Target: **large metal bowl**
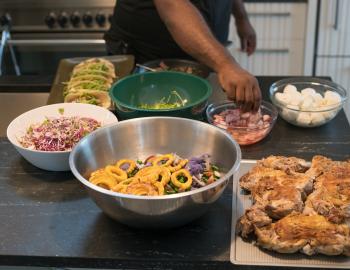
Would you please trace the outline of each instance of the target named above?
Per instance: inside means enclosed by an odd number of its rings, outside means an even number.
[[[225,132],[215,127],[205,123],[189,119],[170,117],[149,117],[147,118],[138,118],[121,122],[98,130],[85,137],[73,150],[70,156],[70,166],[73,173],[76,177],[87,189],[89,194],[94,201],[107,215],[120,222],[134,227],[147,228],[169,228],[185,224],[200,216],[217,200],[224,190],[229,180],[236,172],[239,166],[241,158],[240,146]],[[89,174],[97,169],[113,163],[118,159],[127,158],[144,158],[153,154],[175,152],[179,155],[187,158],[207,153],[211,155],[211,161],[219,166],[225,174],[222,178],[211,184],[200,189],[172,195],[146,197],[116,193],[91,184],[87,179]]]

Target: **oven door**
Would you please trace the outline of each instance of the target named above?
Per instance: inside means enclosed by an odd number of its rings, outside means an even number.
[[[22,75],[52,75],[56,72],[59,62],[62,58],[83,57],[90,57],[106,55],[105,43],[103,39],[103,32],[98,32],[80,33],[77,32],[73,33],[11,33],[11,40],[8,41],[8,45],[13,47],[20,71]],[[8,49],[5,53],[3,68],[5,74],[15,74],[15,71],[12,60]]]

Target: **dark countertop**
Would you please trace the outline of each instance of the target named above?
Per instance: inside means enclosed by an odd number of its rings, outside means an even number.
[[[307,0],[244,0],[244,2],[249,3],[306,3],[309,1]]]
[[[232,186],[229,184],[223,195],[203,217],[185,226],[167,231],[148,231],[132,229],[120,224],[105,216],[89,198],[81,184],[69,173],[48,172],[36,168],[27,162],[19,155],[5,137],[0,140],[0,265],[71,267],[137,269],[258,269],[271,269],[271,267],[233,266],[229,260],[231,220]],[[270,135],[258,144],[242,148],[243,159],[258,159],[270,154],[293,155],[308,158],[316,154],[324,154],[336,159],[350,158],[350,128],[343,111],[333,121],[323,127],[311,129],[303,129],[292,126],[279,119]],[[269,85],[281,77],[259,77],[260,84],[266,98]],[[212,99],[217,100],[223,97],[223,93],[218,90]],[[215,85],[215,78],[210,78]]]
[[[0,92],[4,92],[8,93],[15,92],[49,92],[52,83],[54,78],[53,76],[34,76],[36,75],[31,76],[27,75],[23,76],[8,75],[0,76]]]

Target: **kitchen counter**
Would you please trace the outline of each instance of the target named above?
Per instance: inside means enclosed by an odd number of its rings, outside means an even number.
[[[27,162],[19,155],[5,137],[0,140],[0,265],[70,267],[129,269],[268,269],[272,267],[235,266],[229,262],[230,250],[232,187],[230,183],[224,193],[203,217],[183,227],[166,231],[148,231],[129,228],[116,222],[104,215],[88,196],[81,184],[68,172],[49,172],[38,169]],[[316,154],[324,154],[332,158],[342,160],[350,157],[350,126],[342,110],[333,121],[319,128],[307,129],[298,128],[288,124],[279,118],[271,134],[262,141],[252,146],[242,147],[243,159],[258,159],[270,154],[293,155],[309,159]],[[264,95],[264,99],[268,99],[268,86],[281,77],[258,77]],[[217,86],[217,79],[213,75],[210,79],[215,88],[212,102],[225,98],[224,94]]]

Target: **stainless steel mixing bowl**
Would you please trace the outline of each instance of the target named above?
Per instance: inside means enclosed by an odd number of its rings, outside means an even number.
[[[70,167],[74,175],[87,189],[90,196],[95,202],[107,215],[120,222],[134,227],[147,228],[169,228],[185,224],[205,213],[211,204],[217,200],[224,190],[230,179],[237,171],[241,158],[240,146],[225,132],[215,127],[205,123],[189,119],[170,117],[148,117],[134,119],[120,122],[114,125],[99,129],[85,137],[73,150],[70,156]],[[174,151],[180,156],[187,158],[208,153],[211,157],[211,162],[219,166],[225,174],[222,178],[207,186],[196,190],[170,195],[147,197],[116,193],[91,184],[87,179],[91,172],[123,158],[142,159],[157,153],[169,153]]]

